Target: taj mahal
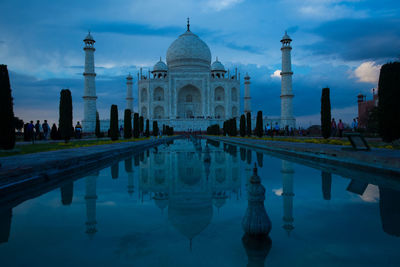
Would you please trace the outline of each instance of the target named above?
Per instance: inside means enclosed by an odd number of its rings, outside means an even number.
[[[129,74],[127,78],[126,108],[151,121],[156,120],[159,125],[165,124],[173,127],[177,131],[200,130],[204,131],[210,125],[217,124],[221,126],[225,120],[232,118],[239,118],[241,114],[251,112],[250,76],[246,73],[244,77],[243,111],[241,111],[241,79],[236,67],[232,72],[225,70],[225,66],[217,59],[212,63],[211,51],[207,44],[191,31],[188,19],[186,31],[182,34],[169,46],[166,56],[166,64],[161,58],[148,73],[144,73],[142,67],[137,75],[137,107],[134,108],[133,86],[134,78]],[[282,45],[281,100],[281,118],[264,117],[264,125],[278,123],[281,128],[288,127],[295,128],[296,124],[293,114],[292,101],[293,96],[292,87],[291,52],[291,38],[285,33],[281,41]],[[84,133],[94,133],[96,116],[96,97],[94,54],[95,50],[94,45],[95,41],[90,32],[84,40],[85,61],[84,84],[84,117],[82,121]],[[102,128],[107,129],[108,123],[103,123]],[[253,111],[255,117],[257,111]]]

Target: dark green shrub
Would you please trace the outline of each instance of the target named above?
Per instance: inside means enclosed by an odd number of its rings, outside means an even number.
[[[8,70],[6,65],[0,65],[0,147],[3,149],[9,150],[14,148],[16,139],[15,132],[14,118],[13,105],[13,101],[10,84]]]
[[[118,121],[118,110],[117,105],[113,105],[111,106],[110,115],[110,137],[112,141],[118,140],[119,136]]]
[[[246,119],[244,114],[242,114],[240,118],[240,136],[243,137],[246,135]]]
[[[384,142],[391,142],[395,140],[400,138],[400,109],[398,105],[400,97],[400,62],[394,62],[385,64],[381,67],[378,86],[378,94],[379,100],[378,104],[379,128],[380,134]]]
[[[100,123],[99,114],[96,110],[96,117],[95,132],[96,137],[98,138],[102,137],[102,135],[100,129]]]
[[[149,124],[149,120],[147,118],[146,123],[145,136],[148,137],[150,136]]]
[[[153,123],[153,136],[158,136],[159,132],[158,124],[157,121],[154,120]]]
[[[140,131],[139,126],[139,115],[138,113],[134,113],[134,130],[133,132],[134,138],[138,138],[139,136]]]
[[[263,135],[263,124],[262,111],[258,111],[257,114],[256,124],[255,133],[258,137],[262,137]]]
[[[322,137],[326,139],[330,137],[331,133],[331,114],[330,93],[330,89],[328,88],[323,88],[322,90],[321,103],[321,129]]]
[[[143,134],[144,128],[144,120],[143,116],[140,116],[139,119],[139,133],[142,134]]]
[[[59,116],[59,131],[62,139],[66,142],[68,142],[73,135],[73,125],[72,104],[72,100],[71,93],[69,89],[62,89],[60,95]]]
[[[131,138],[132,136],[132,129],[131,114],[131,110],[129,109],[125,109],[124,114],[124,138],[127,139]]]
[[[247,114],[246,112],[246,122],[247,130],[246,132],[249,137],[252,135],[252,129],[251,114],[249,111]]]

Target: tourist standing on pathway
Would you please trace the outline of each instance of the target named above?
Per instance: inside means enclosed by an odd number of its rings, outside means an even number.
[[[35,131],[34,133],[35,126],[33,125],[33,121],[30,121],[30,122],[27,127],[28,136],[28,140],[32,140],[32,143],[34,143],[35,135]]]
[[[42,125],[43,130],[43,134],[44,140],[47,140],[48,134],[50,132],[50,128],[47,122],[47,120],[44,120],[44,123]]]
[[[339,119],[338,128],[339,133],[339,137],[342,137],[343,129],[344,131],[344,126],[341,120],[342,119]]]
[[[42,127],[40,123],[40,120],[37,120],[37,123],[35,125],[36,134],[36,138],[37,140],[41,140]]]
[[[82,132],[82,128],[79,121],[78,121],[75,127],[75,134],[77,139],[81,139]]]
[[[337,126],[334,118],[332,118],[331,127],[331,136],[334,137],[336,136],[337,132]]]
[[[352,123],[351,126],[353,131],[355,132],[357,130],[358,126],[356,119],[354,118]]]

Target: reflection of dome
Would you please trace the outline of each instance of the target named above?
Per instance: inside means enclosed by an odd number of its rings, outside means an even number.
[[[172,43],[168,49],[166,58],[169,69],[170,68],[185,66],[196,66],[209,68],[211,61],[211,52],[207,44],[199,38],[199,37],[188,30]]]
[[[158,194],[157,192],[153,198],[156,205],[159,208],[163,211],[168,205],[169,200],[168,199],[168,193],[159,192]]]
[[[212,218],[213,212],[211,199],[211,195],[204,193],[189,193],[171,195],[168,211],[168,218],[174,228],[190,240],[203,231],[210,223]]]

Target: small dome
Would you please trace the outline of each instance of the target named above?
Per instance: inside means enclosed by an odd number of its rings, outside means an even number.
[[[164,71],[164,72],[168,70],[168,68],[166,64],[161,60],[161,59],[160,57],[160,61],[159,61],[155,64],[153,68],[153,72],[160,71]]]
[[[91,42],[95,42],[95,41],[90,33],[90,30],[84,40],[84,42],[91,41]]]
[[[127,80],[132,80],[133,78],[131,74],[129,73],[127,77]]]
[[[209,68],[211,63],[211,52],[207,44],[199,38],[199,37],[188,30],[172,43],[168,49],[166,58],[169,69],[176,67],[187,66],[193,66],[204,67]]]
[[[285,31],[285,33],[283,37],[282,38],[281,42],[287,41],[285,42],[291,42],[292,40],[287,33],[287,31]]]
[[[213,62],[211,66],[211,70],[214,71],[223,71],[225,72],[224,66],[220,61],[219,62],[217,57],[216,61]]]
[[[250,78],[250,77],[246,71],[246,74],[244,78],[245,80],[249,80]]]

